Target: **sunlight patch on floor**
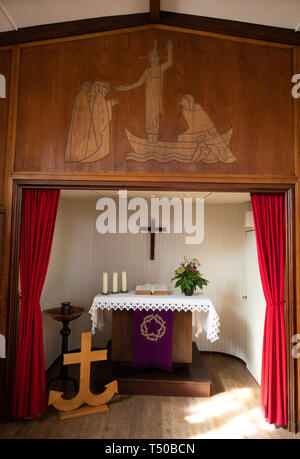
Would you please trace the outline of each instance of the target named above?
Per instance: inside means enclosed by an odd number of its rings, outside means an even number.
[[[274,426],[268,424],[265,420],[262,412],[260,408],[253,408],[253,400],[254,396],[253,389],[247,388],[235,389],[230,392],[219,394],[211,399],[203,403],[197,403],[190,408],[189,413],[184,419],[189,423],[194,424],[198,424],[202,431],[195,435],[190,439],[203,438],[227,438],[232,439],[251,437],[257,436],[259,433],[263,436],[269,432],[274,430]],[[214,428],[206,432],[203,423],[208,422],[213,418],[218,427]],[[252,407],[249,406],[252,401]]]
[[[236,410],[240,409],[243,404],[245,400],[250,400],[253,394],[253,390],[249,388],[242,389],[236,389],[231,391],[227,393],[223,393],[216,396],[205,402],[201,402],[194,405],[189,410],[191,414],[185,418],[188,422],[193,423],[203,422],[204,420],[213,416],[220,416],[223,414],[236,409]]]
[[[274,430],[273,426],[268,425],[262,416],[261,410],[258,408],[250,411],[244,414],[236,416],[231,419],[226,423],[220,427],[212,430],[203,434],[197,435],[192,438],[213,439],[217,438],[220,439],[240,439],[252,437],[257,437],[259,433],[262,438],[269,430]]]

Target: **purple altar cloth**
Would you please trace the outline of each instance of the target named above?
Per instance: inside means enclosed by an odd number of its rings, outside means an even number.
[[[133,315],[133,335],[132,358],[132,363],[134,367],[139,368],[153,367],[163,369],[167,371],[172,371],[172,352],[173,330],[173,311],[134,310]]]

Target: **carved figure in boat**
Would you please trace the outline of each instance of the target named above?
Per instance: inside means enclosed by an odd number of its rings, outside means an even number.
[[[142,85],[146,85],[146,124],[145,128],[148,143],[154,143],[158,141],[160,118],[162,111],[163,78],[165,71],[174,64],[172,59],[173,48],[172,40],[168,40],[167,47],[168,54],[167,59],[164,63],[160,64],[160,58],[157,48],[157,42],[155,39],[154,47],[147,57],[143,57],[141,59],[148,58],[151,66],[147,68],[136,82],[127,86],[123,85],[115,87],[117,91],[126,91],[134,89]]]
[[[156,160],[163,163],[174,160],[184,163],[202,162],[209,163],[221,162],[230,163],[236,160],[235,156],[232,153],[229,146],[233,131],[233,127],[223,134],[220,134],[201,105],[195,102],[193,95],[183,95],[179,103],[182,107],[182,113],[188,127],[188,129],[178,136],[176,141],[158,141],[155,143],[149,143],[147,139],[141,138],[136,136],[126,128],[126,134],[133,151],[127,155],[126,159],[140,162],[144,162],[150,160]]]

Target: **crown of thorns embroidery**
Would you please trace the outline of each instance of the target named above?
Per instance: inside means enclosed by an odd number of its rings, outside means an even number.
[[[147,339],[151,341],[157,341],[163,337],[166,331],[166,322],[157,314],[150,314],[145,317],[140,327],[141,331],[141,334]],[[159,326],[157,333],[149,333],[148,326],[148,325],[153,319]]]

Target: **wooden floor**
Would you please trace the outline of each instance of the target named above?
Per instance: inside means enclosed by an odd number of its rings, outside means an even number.
[[[213,382],[211,398],[145,396],[139,395],[123,396],[116,396],[110,404],[111,411],[73,419],[60,421],[54,407],[49,407],[47,412],[34,421],[17,421],[7,424],[0,424],[0,438],[69,439],[75,438],[88,439],[162,439],[233,438],[237,439],[250,438],[276,438],[280,439],[293,438],[300,438],[300,434],[296,436],[283,429],[276,429],[265,422],[261,413],[259,399],[259,387],[244,365],[240,360],[220,354],[203,353],[205,364]]]

